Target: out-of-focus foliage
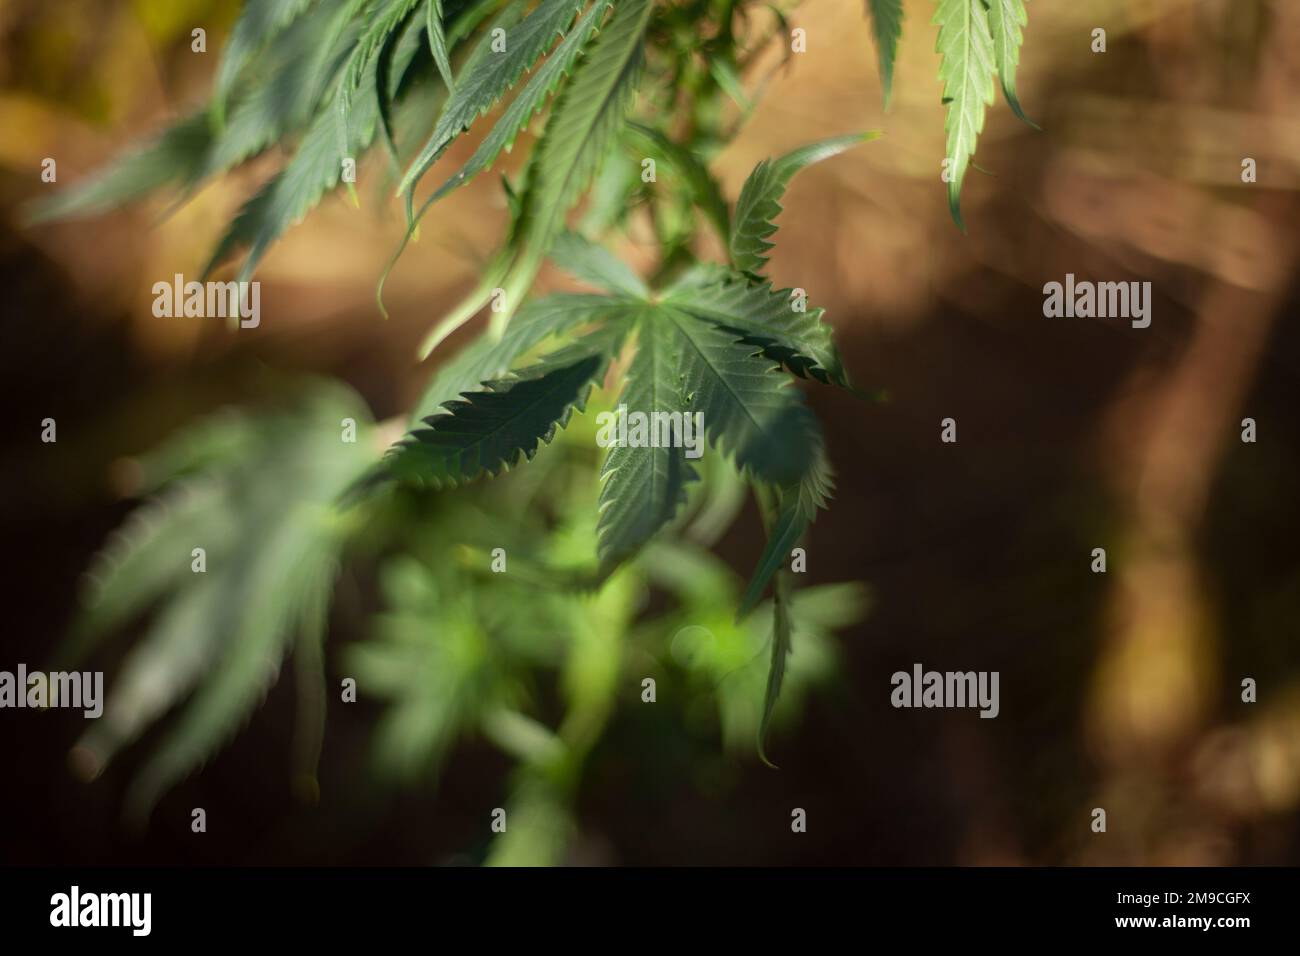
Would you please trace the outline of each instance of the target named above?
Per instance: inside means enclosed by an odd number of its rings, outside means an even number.
[[[686,454],[687,422],[755,488],[771,537],[740,603],[734,587],[720,583],[709,595],[716,613],[751,612],[775,576],[766,692],[738,679],[722,695],[727,739],[741,726],[735,687],[750,691],[761,755],[798,627],[788,579],[779,569],[830,495],[831,473],[820,426],[792,383],[797,376],[847,386],[847,378],[819,309],[808,310],[803,290],[775,290],[763,276],[780,201],[795,172],[872,137],[840,136],[758,165],[742,189],[734,217],[697,150],[707,153],[735,132],[720,126],[716,106],[738,91],[744,5],[705,0],[662,8],[649,0],[464,0],[446,6],[416,0],[249,0],[225,50],[211,103],[98,177],[44,204],[42,217],[98,211],[171,185],[184,196],[212,177],[284,141],[297,142],[296,153],[239,212],[213,254],[208,271],[246,248],[239,277],[247,280],[270,245],[341,182],[351,188],[357,156],[378,137],[396,170],[395,107],[429,100],[409,96],[412,86],[443,88],[437,124],[397,185],[405,201],[409,240],[425,210],[444,193],[489,167],[556,92],[550,116],[521,176],[505,181],[513,222],[477,289],[426,337],[423,355],[492,300],[491,328],[433,379],[412,427],[380,465],[359,481],[355,448],[338,461],[327,455],[315,477],[321,486],[300,487],[293,451],[334,428],[308,417],[280,444],[230,445],[200,472],[218,498],[153,506],[162,514],[151,536],[140,532],[104,562],[119,573],[99,592],[128,611],[159,592],[171,595],[127,682],[113,719],[80,750],[91,773],[195,681],[215,658],[213,683],[206,684],[138,785],[133,803],[145,811],[166,787],[206,757],[263,689],[294,632],[318,646],[340,541],[334,534],[350,519],[385,503],[390,478],[435,489],[454,488],[530,460],[579,414],[613,365],[626,370],[620,409],[676,422],[677,429],[636,445],[610,439],[575,540],[560,529],[536,525],[511,553],[516,569],[506,579],[462,580],[466,572],[442,558],[396,561],[384,573],[391,613],[381,621],[379,642],[353,652],[359,677],[395,703],[378,751],[390,766],[408,771],[436,763],[460,733],[479,727],[517,751],[526,765],[522,800],[550,831],[611,706],[637,574],[624,566],[676,519],[700,473]],[[627,143],[649,144],[685,187],[642,197],[652,221],[673,224],[661,237],[660,266],[650,282],[584,235],[567,231],[568,213],[595,180],[593,202],[585,218],[626,230],[636,178],[601,173],[603,168],[642,169],[641,186],[658,181],[624,151]],[[527,689],[515,649],[541,626],[574,642],[564,669],[571,715],[553,735],[520,711]],[[131,570],[165,565],[173,539],[210,531],[230,535],[228,547],[255,552],[234,562],[221,546],[202,588],[178,587],[174,577]],[[415,211],[415,187],[441,155],[532,70],[467,165]],[[720,678],[717,669],[757,650],[751,624],[716,622],[716,659],[703,651],[691,665]],[[558,574],[555,541],[596,552],[590,562],[559,561],[568,588],[598,588],[594,596],[529,594],[520,562],[535,562],[543,582]],[[520,306],[547,257],[602,294],[549,296]],[[695,208],[726,239],[727,262],[688,269]],[[498,515],[480,527],[446,514],[426,536],[450,550],[500,523]],[[224,506],[245,500],[267,500],[284,534],[250,509],[245,527],[223,517]],[[528,837],[532,850],[505,847],[504,858],[551,853],[559,839]],[[243,607],[234,639],[216,645],[232,608]],[[557,338],[561,346],[517,369],[517,361]],[[158,584],[122,599],[114,582]],[[484,619],[485,609],[517,608],[520,619]],[[303,688],[304,701],[320,701],[321,687]],[[304,731],[308,757],[320,730]],[[751,43],[761,49],[774,38],[760,33]]]
[[[578,1],[472,0],[418,12],[415,0],[249,1],[225,51],[211,104],[92,181],[45,204],[41,217],[93,212],[170,184],[190,192],[206,178],[287,139],[299,142],[295,156],[239,211],[208,265],[208,273],[237,249],[248,249],[238,277],[245,282],[268,247],[342,181],[350,187],[357,157],[381,133],[394,167],[401,158],[389,123],[394,106],[413,85],[445,85],[459,41],[476,38],[447,92],[440,118],[400,183],[411,238],[424,211],[449,189],[489,166],[559,87],[543,131],[516,183],[505,181],[512,212],[509,236],[469,297],[431,330],[421,353],[426,354],[491,301],[493,317],[486,337],[464,360],[473,375],[437,381],[421,409],[437,409],[391,451],[381,475],[438,487],[498,474],[550,441],[631,339],[636,342],[627,395],[639,414],[701,416],[710,445],[730,456],[760,494],[775,531],[744,600],[750,609],[832,490],[820,427],[790,384],[788,373],[847,384],[819,310],[808,311],[804,292],[774,293],[761,274],[789,179],[800,169],[872,137],[868,133],[816,143],[756,168],[742,190],[734,219],[696,154],[732,136],[717,120],[716,104],[736,91],[738,58],[770,45],[775,36],[747,30],[748,5],[700,0],[664,9],[646,0],[597,0],[585,11]],[[604,249],[566,232],[568,213],[611,161],[627,138],[661,146],[666,165],[689,171],[685,188],[645,196],[651,221],[678,220],[663,240],[652,290]],[[672,517],[693,474],[679,447],[614,447],[602,470],[601,576],[642,546]],[[547,299],[534,304],[523,335],[505,332],[549,255],[612,294],[579,310]],[[530,70],[534,71],[465,167],[414,212],[414,191],[435,161]],[[711,271],[686,273],[695,204],[714,227],[729,227],[728,260]],[[513,359],[546,337],[600,315],[601,327],[503,378]],[[777,636],[765,711],[769,715],[780,688],[788,640],[785,601],[776,601]],[[628,208],[627,179],[597,200]],[[604,225],[627,228],[627,214],[614,212]],[[702,48],[696,41],[702,23],[712,36]],[[656,109],[656,93],[671,100],[667,113]],[[692,123],[675,136],[669,128],[683,117]]]
[[[300,705],[295,778],[311,795],[327,701],[336,697],[323,660],[324,628],[330,593],[349,541],[378,554],[382,610],[370,624],[371,638],[348,645],[330,670],[355,681],[358,697],[387,702],[373,748],[377,768],[399,782],[429,781],[461,738],[486,738],[518,763],[506,809],[511,823],[489,852],[492,863],[560,863],[577,825],[571,811],[584,763],[616,708],[642,706],[642,676],[629,661],[657,660],[717,698],[717,726],[726,745],[744,753],[760,730],[765,650],[773,640],[770,609],[735,619],[739,580],[706,547],[734,518],[742,500],[737,479],[720,460],[703,463],[704,482],[674,522],[681,535],[647,550],[594,591],[570,585],[596,561],[595,503],[599,490],[592,415],[576,418],[532,469],[434,496],[406,492],[340,505],[344,491],[372,465],[374,436],[358,397],[335,383],[309,382],[281,409],[258,414],[225,412],[195,426],[137,464],[141,489],[154,495],[125,525],[91,571],[85,614],[64,658],[68,666],[84,659],[101,638],[153,611],[112,688],[105,714],[73,751],[78,768],[93,776],[175,706],[174,723],[132,786],[130,810],[143,815],[168,787],[194,770],[231,737],[274,680],[283,657],[293,652]],[[779,715],[792,717],[805,690],[833,674],[832,631],[857,621],[863,610],[859,587],[843,584],[800,592],[793,607],[799,641]],[[555,728],[544,724],[541,688],[556,674],[565,712]],[[202,572],[190,557],[198,545],[206,551]],[[357,442],[346,441],[348,418],[358,423]]]
[[[148,812],[160,794],[202,762],[235,731],[275,677],[282,660],[292,648],[305,658],[319,659],[331,593],[345,539],[359,516],[338,511],[335,500],[370,462],[365,446],[367,411],[356,395],[341,385],[321,383],[304,392],[295,407],[254,415],[231,412],[186,432],[139,465],[146,485],[156,496],[132,516],[89,571],[86,610],[67,649],[65,666],[77,666],[104,636],[152,608],[157,612],[116,679],[104,717],[88,730],[75,751],[75,760],[86,776],[96,776],[116,752],[136,739],[150,723],[195,691],[137,781],[129,802],[136,813]],[[323,688],[305,689],[317,707],[316,723],[323,719]],[[347,421],[361,431],[358,443],[342,441]]]

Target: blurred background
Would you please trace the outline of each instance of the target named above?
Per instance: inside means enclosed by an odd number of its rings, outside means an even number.
[[[751,121],[713,167],[733,199],[753,163],[822,136],[879,127],[885,138],[804,172],[788,192],[770,274],[826,308],[855,382],[884,396],[873,404],[827,389],[808,393],[827,430],[839,491],[808,540],[808,582],[863,581],[872,596],[866,615],[838,635],[838,666],[772,747],[779,768],[628,710],[615,714],[583,777],[570,861],[618,864],[1294,864],[1300,862],[1300,439],[1299,222],[1300,204],[1300,6],[1288,0],[1097,0],[1031,3],[1018,87],[1035,132],[999,103],[991,110],[962,199],[969,236],[953,227],[938,174],[944,136],[930,4],[908,4],[890,111],[882,112],[875,50],[861,4],[808,0],[791,17],[808,35],[808,52],[776,63]],[[269,370],[325,372],[353,386],[380,420],[409,410],[430,372],[413,361],[420,335],[474,283],[508,218],[497,180],[482,176],[430,214],[386,288],[387,322],[374,307],[374,283],[404,230],[388,184],[361,191],[361,208],[333,195],[269,254],[261,267],[263,326],[255,335],[151,315],[153,281],[199,270],[238,205],[271,169],[265,157],[206,188],[177,212],[158,200],[96,219],[26,227],[23,204],[81,179],[138,138],[203,101],[238,4],[232,0],[9,0],[0,10],[0,240],[5,411],[0,483],[7,560],[0,581],[8,626],[0,667],[45,662],[73,619],[80,574],[130,508],[116,462],[146,450],[207,410],[261,398]],[[287,782],[294,688],[282,679],[231,745],[166,797],[143,832],[122,825],[121,803],[133,756],[90,785],[67,769],[79,717],[9,710],[0,718],[0,754],[10,783],[0,796],[0,858],[19,863],[445,863],[473,858],[510,764],[485,742],[457,746],[436,786],[372,787],[366,756],[379,706],[330,707],[317,806],[303,805]],[[1001,671],[1001,714],[891,709],[889,674],[918,662],[932,669]],[[1153,283],[1153,323],[1042,317],[1042,285],[1065,277]],[[742,575],[763,545],[758,516],[747,511],[716,549]],[[331,649],[364,637],[365,615],[344,605],[331,614]],[[204,840],[189,832],[191,806],[220,819]],[[58,419],[58,445],[38,441],[44,417]],[[208,29],[208,54],[190,52],[190,29]],[[808,833],[790,833],[790,808],[808,810]],[[939,442],[942,418],[958,420],[958,443]],[[41,183],[43,158],[57,158],[58,184]],[[1107,809],[1108,833],[1091,833],[1092,808]],[[1258,681],[1258,703],[1241,702],[1242,679]],[[1089,571],[1095,547],[1107,549],[1107,573]],[[1245,416],[1257,421],[1257,443],[1239,440]],[[1106,53],[1091,52],[1093,28],[1107,30]],[[1243,159],[1257,161],[1257,183],[1242,183]],[[458,143],[447,168],[468,158],[473,141]]]

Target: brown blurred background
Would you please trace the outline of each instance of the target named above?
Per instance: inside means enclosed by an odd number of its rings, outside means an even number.
[[[669,740],[653,774],[633,717],[616,720],[579,804],[586,860],[611,863],[1060,864],[1300,863],[1300,481],[1297,187],[1300,183],[1300,5],[1288,0],[1091,0],[1031,3],[1018,88],[1038,133],[996,104],[962,195],[969,236],[952,226],[938,174],[944,136],[930,3],[909,3],[890,112],[883,114],[870,31],[860,3],[806,0],[792,18],[808,32],[808,50],[774,74],[751,123],[714,166],[733,198],[753,162],[821,136],[880,127],[886,137],[802,174],[788,193],[771,274],[827,307],[855,381],[888,397],[876,405],[824,390],[809,395],[827,428],[840,486],[831,513],[813,528],[808,572],[814,581],[865,580],[875,596],[871,615],[844,643],[846,670],[779,747],[780,772],[728,759],[674,763]],[[266,367],[328,371],[357,387],[380,418],[408,409],[428,373],[412,361],[418,337],[476,278],[507,217],[493,177],[456,192],[430,217],[387,286],[388,322],[374,307],[374,283],[402,231],[388,188],[362,189],[362,209],[332,196],[269,255],[259,273],[269,323],[254,337],[151,316],[152,282],[199,269],[230,215],[267,172],[259,162],[210,187],[168,219],[158,203],[95,219],[27,229],[22,204],[78,180],[135,139],[202,100],[238,4],[224,0],[9,0],[0,11],[0,251],[5,408],[0,493],[5,529],[3,666],[43,660],[71,617],[77,575],[130,506],[115,495],[112,465],[222,401],[256,401]],[[129,764],[87,788],[64,766],[75,718],[13,710],[0,717],[0,759],[7,769],[0,856],[18,862],[439,863],[480,839],[481,788],[495,786],[505,763],[485,748],[462,747],[435,791],[377,792],[363,783],[370,710],[331,711],[321,789],[334,797],[310,812],[292,803],[284,783],[293,691],[283,681],[233,745],[163,802],[177,809],[219,800],[228,810],[218,839],[192,840],[184,813],[163,814],[143,836],[122,831],[117,816]],[[917,661],[930,668],[1000,670],[1002,715],[890,709],[888,675]],[[1042,317],[1042,286],[1067,274],[1100,281],[1151,280],[1153,323]],[[724,540],[726,557],[743,570],[761,544],[754,520]],[[789,833],[789,807],[809,810],[809,833]],[[208,54],[190,53],[189,29],[208,28]],[[39,443],[39,421],[58,419],[58,445]],[[957,419],[959,443],[940,444],[939,421]],[[58,159],[58,185],[40,183],[42,158]],[[1108,573],[1089,572],[1093,547],[1107,548]],[[1108,833],[1090,832],[1092,807],[1107,808]],[[1244,677],[1258,681],[1259,703],[1240,701]],[[1240,442],[1244,416],[1257,420],[1258,442]],[[1108,32],[1107,53],[1090,51],[1093,27]],[[1244,157],[1258,162],[1258,182],[1240,181]]]

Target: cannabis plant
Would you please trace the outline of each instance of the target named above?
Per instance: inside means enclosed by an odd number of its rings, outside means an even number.
[[[777,288],[764,276],[784,193],[796,172],[875,137],[851,132],[758,163],[732,203],[708,167],[750,113],[754,65],[767,50],[800,51],[783,7],[734,0],[249,0],[224,49],[210,101],[93,179],[49,202],[42,216],[94,213],[169,188],[183,200],[208,180],[280,145],[292,155],[243,206],[216,245],[206,275],[237,259],[237,280],[248,281],[267,250],[331,191],[386,177],[406,223],[394,264],[438,200],[491,168],[546,114],[519,174],[501,178],[511,218],[475,290],[429,329],[419,356],[435,354],[439,368],[406,423],[373,423],[361,399],[340,383],[308,381],[275,409],[224,413],[193,427],[139,462],[139,493],[149,495],[92,568],[85,612],[65,650],[68,664],[153,606],[152,622],[124,665],[107,712],[74,753],[90,776],[173,706],[190,697],[134,783],[129,805],[141,814],[231,735],[292,653],[301,687],[297,778],[311,790],[327,699],[324,637],[333,584],[349,554],[378,561],[385,610],[368,641],[350,647],[336,665],[353,692],[392,701],[376,749],[381,765],[401,776],[432,769],[461,735],[478,731],[520,760],[511,803],[521,815],[493,848],[494,860],[558,860],[580,767],[629,679],[629,659],[671,660],[713,689],[724,740],[764,743],[779,698],[830,672],[829,634],[861,613],[851,586],[793,590],[800,541],[832,493],[832,472],[821,430],[795,380],[853,389],[822,314],[800,289]],[[1018,0],[942,0],[937,13],[955,178],[949,184],[952,212],[998,68],[1010,102],[1023,8]],[[745,488],[753,490],[768,541],[743,587],[705,549],[734,520]],[[667,441],[625,439],[627,409],[676,434],[698,421],[714,456],[704,460]],[[899,35],[900,3],[872,0],[886,97]],[[537,718],[536,672],[560,670],[568,711],[555,731]],[[616,257],[617,237],[637,225],[651,229],[660,255],[646,275]],[[548,260],[588,290],[528,296]],[[486,329],[448,360],[439,345],[486,309]],[[461,169],[444,169],[447,149],[473,129],[477,145]],[[646,619],[646,589],[668,596]],[[604,434],[592,425],[595,408],[606,409]]]

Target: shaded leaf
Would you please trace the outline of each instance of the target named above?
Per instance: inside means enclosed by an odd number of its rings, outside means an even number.
[[[714,266],[701,266],[687,273],[663,294],[663,301],[698,318],[712,323],[735,334],[741,342],[761,348],[765,356],[783,365],[800,377],[812,377],[822,382],[848,387],[848,381],[829,326],[822,322],[823,309],[816,308],[800,312],[794,309],[793,290],[773,290],[768,282],[756,283],[726,269]]]
[[[720,186],[703,161],[691,151],[672,141],[657,130],[638,122],[629,122],[628,128],[677,173],[688,190],[694,203],[699,207],[724,243],[729,242],[731,233],[729,210]]]
[[[771,655],[762,711],[757,738],[757,743],[760,759],[766,764],[773,766],[766,753],[766,740],[771,719],[783,685],[787,662],[791,649],[794,629],[790,606],[790,591],[788,573],[784,570],[776,572],[773,605],[773,625]]]
[[[466,393],[463,399],[444,403],[447,413],[426,418],[422,427],[413,430],[389,452],[375,480],[390,478],[438,487],[457,486],[486,473],[493,477],[522,459],[531,460],[542,443],[549,443],[575,410],[582,411],[592,386],[609,364],[619,336],[600,331],[539,361],[506,379],[484,382],[483,390]]]
[[[509,335],[495,341],[489,336],[481,336],[442,367],[433,379],[411,415],[414,422],[445,412],[442,406],[461,397],[462,393],[474,390],[489,380],[501,378],[515,361],[550,337],[581,326],[631,316],[639,304],[597,295],[562,293],[531,301],[524,306],[512,322]]]
[[[757,605],[774,573],[789,557],[791,552],[814,519],[818,510],[825,508],[833,487],[832,472],[818,432],[815,437],[816,448],[804,475],[798,483],[778,489],[776,518],[768,532],[768,542],[751,577],[741,601],[737,616],[744,616]]]
[[[679,356],[679,371],[686,410],[701,412],[709,442],[734,460],[738,468],[762,480],[779,485],[798,480],[807,469],[816,436],[815,420],[787,375],[754,348],[737,341],[733,334],[666,305],[653,310],[653,319],[663,323],[673,351]]]

